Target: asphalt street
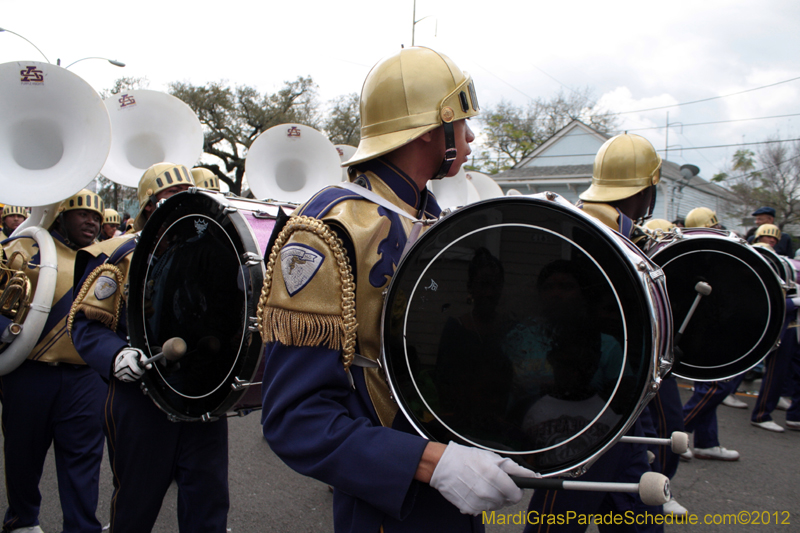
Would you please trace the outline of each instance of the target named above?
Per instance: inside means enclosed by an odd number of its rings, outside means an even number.
[[[671,486],[676,499],[698,517],[698,525],[667,525],[666,530],[677,531],[720,532],[735,531],[783,532],[800,531],[800,489],[797,453],[800,448],[800,432],[790,431],[780,434],[753,427],[749,423],[750,410],[720,406],[718,410],[720,437],[723,446],[740,452],[742,459],[736,462],[702,461],[682,462]],[[331,494],[325,484],[293,472],[272,453],[261,435],[259,413],[254,413],[246,417],[230,419],[230,510],[227,528],[233,533],[259,533],[332,532]],[[53,457],[51,450],[40,486],[42,494],[41,525],[45,533],[59,532],[61,519]],[[166,497],[154,531],[160,533],[177,532],[176,491],[174,484]],[[106,524],[112,487],[107,461],[103,460],[98,517]],[[747,525],[702,524],[707,519],[712,522],[724,520],[723,515],[745,517],[752,523]],[[756,399],[743,391],[757,391],[759,381],[742,384],[739,396],[752,407]],[[522,526],[493,524],[486,527],[489,533],[521,531]],[[525,512],[528,496],[527,492],[523,502],[502,512],[507,513]],[[682,382],[683,401],[690,395],[690,383]],[[783,411],[776,411],[773,417],[780,425],[785,420]],[[0,486],[1,500],[5,504],[5,490]],[[784,524],[776,525],[776,519]],[[588,531],[596,531],[593,525]]]

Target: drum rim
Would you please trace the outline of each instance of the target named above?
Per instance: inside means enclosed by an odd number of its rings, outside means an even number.
[[[416,432],[422,437],[433,440],[433,436],[421,427],[404,400],[404,394],[399,390],[396,378],[388,370],[393,366],[388,359],[386,332],[391,311],[389,303],[400,281],[399,275],[407,257],[426,240],[425,236],[441,222],[491,204],[514,203],[530,203],[563,210],[589,224],[602,234],[630,267],[631,278],[636,279],[645,305],[649,311],[647,318],[650,322],[650,349],[647,358],[648,369],[642,372],[644,383],[636,404],[631,410],[627,421],[592,454],[559,469],[542,474],[543,477],[564,476],[578,476],[584,473],[597,458],[608,451],[633,425],[650,400],[656,393],[661,377],[670,369],[672,358],[672,321],[670,312],[665,312],[663,317],[657,316],[655,291],[657,291],[665,304],[669,301],[663,282],[664,277],[661,269],[633,244],[618,233],[587,214],[557,194],[546,192],[541,194],[495,198],[473,203],[445,213],[408,250],[397,266],[387,288],[381,318],[381,362],[391,394],[403,415]],[[521,452],[500,451],[492,450],[501,455],[511,457],[530,455],[531,451]],[[669,351],[662,353],[660,339],[664,336]],[[491,448],[477,444],[482,450]],[[624,350],[627,361],[627,345]],[[451,431],[455,435],[463,439],[459,434]]]
[[[233,206],[231,200],[248,200],[229,197],[223,193],[195,188],[191,188],[167,198],[154,212],[137,238],[137,250],[145,238],[160,228],[176,207],[187,200],[196,211],[202,206],[201,202],[211,202],[219,208],[218,216],[228,216],[245,252],[256,251],[261,259],[260,245],[249,224],[238,208]],[[151,371],[146,371],[142,379],[143,386],[157,407],[173,419],[183,421],[201,421],[212,420],[226,415],[247,392],[247,388],[232,390],[211,410],[195,417],[179,411],[174,405],[163,400],[164,394],[157,387],[169,388],[162,376],[154,378]],[[256,373],[263,354],[263,342],[246,343],[245,340],[250,330],[250,319],[255,316],[258,298],[248,302],[246,288],[244,294],[244,320],[239,350],[227,374],[225,384],[238,363],[242,366],[237,373],[247,370],[246,374],[250,374],[249,365],[243,358],[254,359],[251,382]],[[131,283],[128,313],[128,331],[131,343],[152,356],[152,350],[146,339],[144,320],[135,321],[133,317],[138,315],[134,311],[145,311],[133,295],[141,296],[144,292],[142,284],[147,280],[145,275],[137,286]],[[263,259],[255,263],[244,263],[230,235],[222,228],[232,245],[240,266],[240,275],[244,272],[242,267],[248,268],[245,284],[259,289],[263,282],[265,270]],[[135,249],[131,262],[129,280],[133,280],[140,270],[149,271],[148,261],[151,249],[145,254],[139,253],[138,260]],[[200,215],[210,219],[207,212],[196,212],[180,217]],[[232,376],[235,381],[240,376]]]

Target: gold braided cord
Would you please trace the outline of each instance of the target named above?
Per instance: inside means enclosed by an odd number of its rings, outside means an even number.
[[[67,330],[71,337],[74,319],[78,311],[83,311],[89,319],[98,320],[115,332],[117,328],[121,307],[122,300],[117,294],[114,312],[110,313],[87,305],[82,304],[97,278],[106,273],[110,273],[117,283],[117,292],[119,292],[124,282],[124,275],[118,267],[107,263],[103,263],[90,273],[74,301],[69,314],[67,322]]]
[[[271,251],[266,267],[265,280],[258,306],[257,314],[259,331],[264,342],[278,341],[288,345],[309,346],[324,344],[333,349],[340,349],[345,370],[349,370],[355,354],[357,323],[355,311],[355,285],[350,264],[343,243],[329,227],[321,220],[306,216],[291,217],[279,234]],[[338,268],[342,287],[342,317],[328,317],[267,307],[275,267],[280,251],[292,235],[298,231],[303,231],[311,233],[322,239],[332,252]],[[275,323],[281,327],[275,328]]]

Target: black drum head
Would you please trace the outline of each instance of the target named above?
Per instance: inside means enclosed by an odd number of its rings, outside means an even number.
[[[751,368],[767,355],[779,338],[784,319],[785,301],[781,282],[768,262],[751,247],[708,231],[696,232],[683,230],[688,236],[654,250],[652,258],[664,270],[676,332],[680,328],[698,294],[695,288],[699,281],[711,285],[711,293],[701,298],[693,315],[676,344],[676,362],[672,372],[677,376],[698,381],[722,380],[735,376]]]
[[[244,252],[258,250],[243,218],[238,212],[227,213],[214,195],[200,192],[184,192],[171,197],[155,211],[142,232],[131,263],[128,305],[128,322],[131,344],[144,350],[148,357],[160,352],[161,344],[174,337],[180,337],[187,342],[187,353],[180,361],[166,364],[155,363],[142,379],[149,394],[160,408],[179,420],[198,420],[223,416],[244,392],[233,392],[232,385],[237,377],[253,376],[262,348],[259,336],[248,331],[248,317],[254,317],[263,280],[261,264],[247,265]]]
[[[440,442],[455,441],[494,450],[544,474],[570,472],[606,448],[633,422],[652,372],[652,311],[633,266],[608,235],[580,213],[552,202],[526,197],[512,197],[472,204],[441,220],[418,240],[396,270],[385,305],[383,332],[384,363],[395,397],[409,420],[422,435]]]

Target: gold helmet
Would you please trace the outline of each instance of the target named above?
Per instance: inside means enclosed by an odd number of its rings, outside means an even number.
[[[666,232],[670,231],[675,228],[675,224],[667,220],[663,219],[652,219],[645,223],[644,227],[648,229],[653,231],[660,230]]]
[[[139,211],[134,221],[134,228],[138,231],[144,227],[144,208],[151,200],[156,195],[160,192],[171,187],[179,185],[187,185],[194,186],[194,182],[191,174],[187,167],[165,162],[161,162],[153,165],[146,170],[140,179],[138,189]]]
[[[779,241],[781,237],[781,232],[778,226],[771,224],[763,224],[758,227],[755,233],[754,241],[758,241],[759,238],[763,236],[768,236],[773,237]]]
[[[121,218],[118,212],[114,209],[106,208],[104,211],[104,215],[103,224],[120,225],[121,223]]]
[[[690,228],[710,228],[719,224],[716,214],[714,211],[706,207],[698,207],[691,210],[687,215],[685,219],[685,227]]]
[[[209,169],[201,167],[196,167],[191,170],[195,185],[198,187],[210,190],[220,191],[219,180],[217,176]]]
[[[349,166],[378,157],[404,145],[443,124],[451,124],[455,121],[478,115],[479,107],[473,81],[469,75],[461,71],[447,56],[423,47],[403,48],[397,53],[378,62],[368,74],[362,88],[360,104],[361,128],[361,139],[353,157],[342,166]],[[455,144],[449,143],[447,149]]]
[[[2,210],[2,215],[0,215],[0,219],[4,219],[10,215],[20,215],[27,219],[29,215],[26,207],[18,206],[5,205]]]
[[[104,202],[99,195],[87,189],[83,189],[75,195],[61,202],[58,209],[59,214],[67,211],[83,209],[95,212],[100,215],[102,221],[104,214]]]
[[[648,140],[635,134],[622,134],[611,138],[603,144],[596,155],[593,167],[592,183],[589,188],[579,196],[581,200],[595,202],[607,202],[625,199],[636,194],[660,181],[661,158]]]

